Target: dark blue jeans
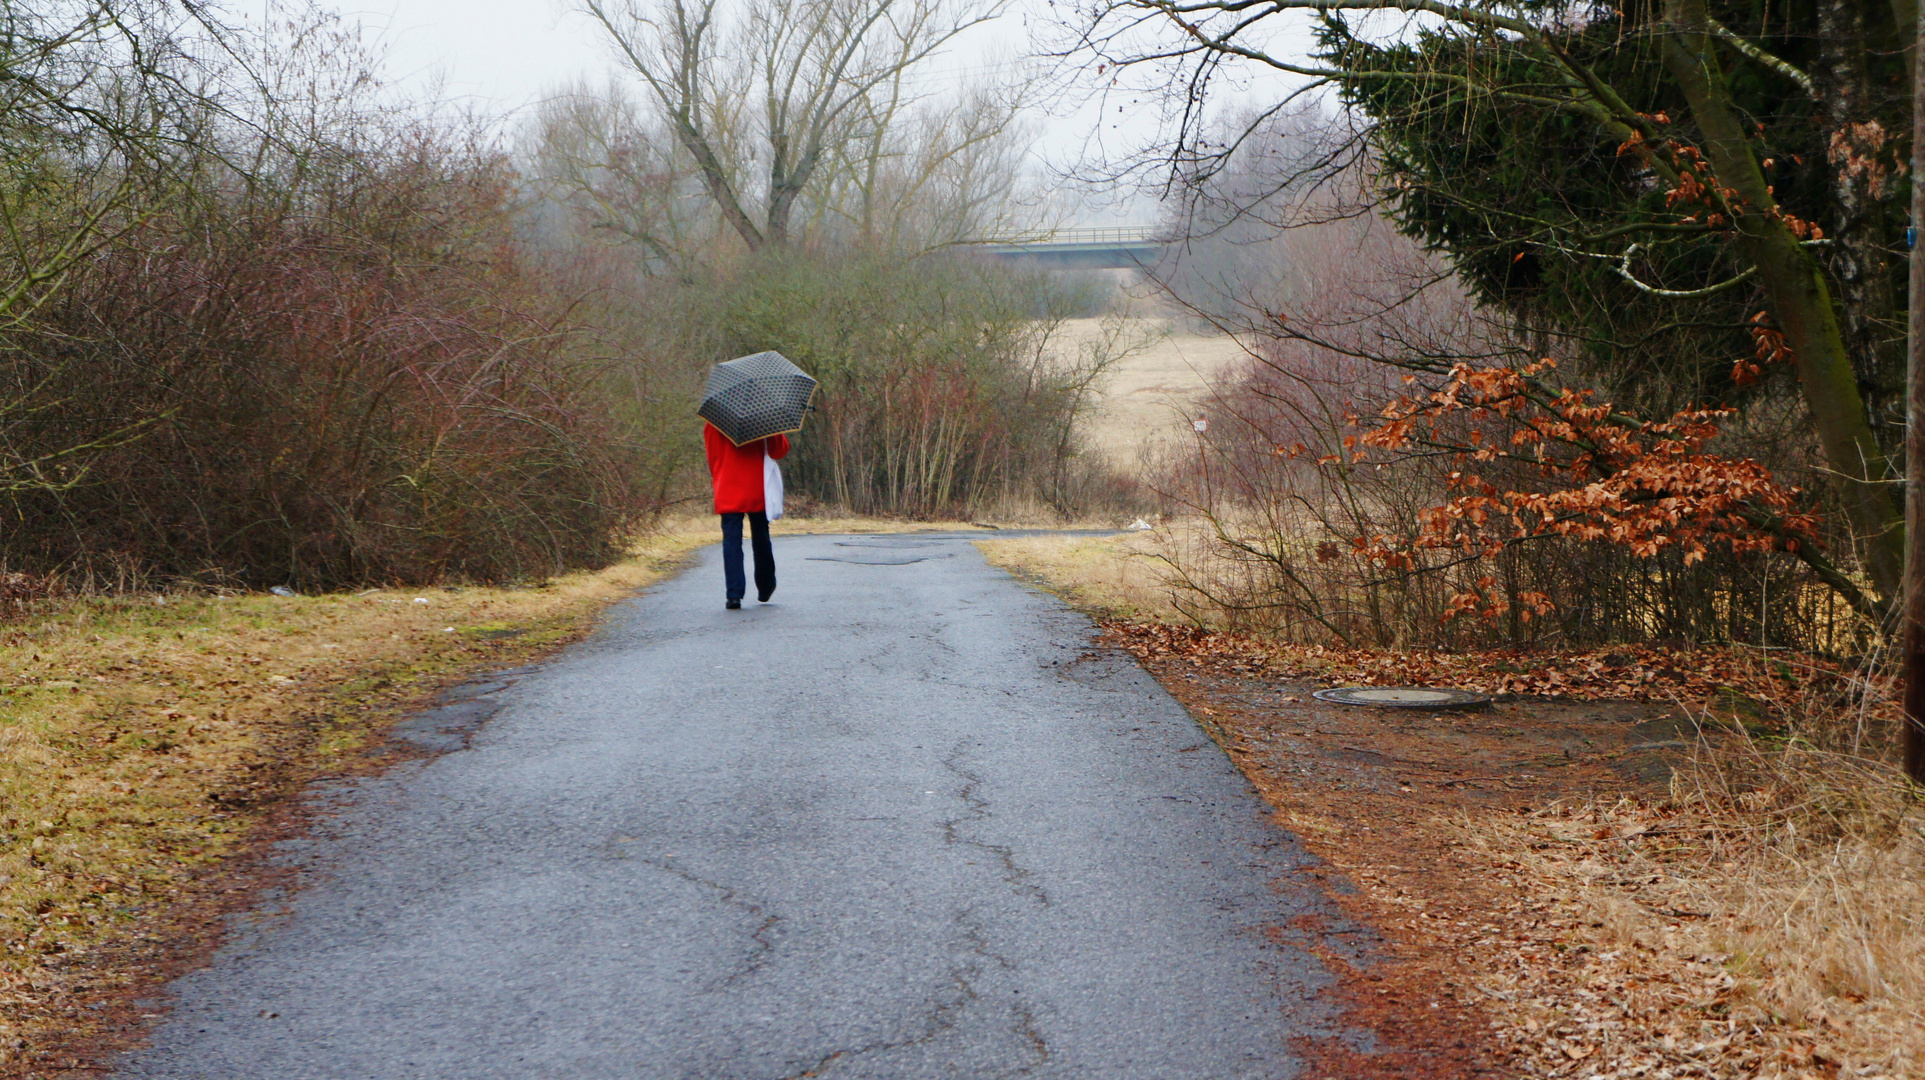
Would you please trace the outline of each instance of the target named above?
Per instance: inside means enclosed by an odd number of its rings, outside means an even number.
[[[747,517],[750,527],[755,579],[759,600],[766,601],[776,588],[775,566],[767,516],[764,512],[726,513],[720,515],[723,535],[722,546],[727,600],[742,600],[746,589],[742,548],[743,518]]]

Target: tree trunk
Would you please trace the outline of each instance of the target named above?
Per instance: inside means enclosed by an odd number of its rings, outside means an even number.
[[[675,129],[679,140],[695,160],[706,188],[729,224],[735,229],[751,250],[760,250],[767,242],[766,237],[742,208],[740,200],[729,181],[726,169],[688,113],[688,107],[685,103],[674,115]]]
[[[1737,193],[1731,204],[1741,248],[1758,269],[1775,318],[1792,351],[1806,401],[1849,522],[1860,543],[1864,562],[1876,592],[1888,603],[1900,595],[1904,549],[1902,523],[1886,457],[1872,431],[1848,352],[1840,317],[1823,272],[1782,218],[1728,95],[1723,75],[1712,54],[1704,0],[1666,0],[1665,63],[1684,93],[1704,141],[1702,149],[1719,185]]]
[[[787,244],[794,205],[813,176],[821,159],[821,136],[810,133],[808,145],[790,162],[790,148],[786,138],[772,139],[772,158],[766,236],[769,243],[778,246]]]
[[[1890,0],[1889,7],[1892,20],[1892,30],[1887,47],[1894,47],[1905,52],[1909,59],[1903,66],[1908,88],[1913,90],[1914,101],[1917,92],[1910,82],[1916,79],[1918,64],[1912,54],[1918,42],[1919,15],[1916,0]]]
[[[1886,43],[1875,40],[1864,0],[1823,0],[1817,10],[1819,59],[1810,72],[1832,149],[1829,176],[1833,214],[1822,224],[1833,243],[1823,258],[1837,289],[1847,353],[1852,358],[1870,426],[1888,458],[1902,448],[1905,393],[1904,324],[1900,318],[1901,264],[1894,258],[1886,224],[1887,202],[1898,191],[1898,177],[1880,169],[1858,170],[1845,167],[1847,156],[1871,157],[1882,163],[1881,144],[1904,138],[1903,131],[1887,131],[1879,124],[1868,51]]]
[[[800,191],[785,185],[772,188],[768,211],[765,237],[767,244],[778,247],[785,246],[789,240],[789,226],[795,200]]]
[[[1912,782],[1925,785],[1925,251],[1915,242],[1910,255],[1908,330],[1908,385],[1906,449],[1906,505],[1905,622],[1902,641],[1904,696],[1903,765]],[[1925,221],[1925,185],[1916,181],[1925,167],[1925,79],[1916,68],[1925,62],[1918,45],[1925,39],[1925,22],[1913,25],[1909,53],[1913,63],[1912,221]]]

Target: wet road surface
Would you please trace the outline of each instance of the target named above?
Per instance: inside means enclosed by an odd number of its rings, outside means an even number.
[[[1293,872],[1309,861],[1196,723],[1126,656],[1094,650],[1088,621],[994,569],[963,539],[907,535],[778,539],[781,586],[774,603],[725,612],[716,548],[686,573],[616,607],[602,632],[544,664],[456,690],[445,707],[404,723],[397,736],[446,753],[310,793],[320,811],[312,837],[282,845],[303,886],[240,920],[210,966],[175,983],[168,1018],[115,1075],[223,1080],[394,1078],[1085,1078],[1092,1080],[1225,1080],[1295,1076],[1291,1038],[1335,1034],[1318,990],[1330,975],[1301,945],[1300,915],[1342,922]]]

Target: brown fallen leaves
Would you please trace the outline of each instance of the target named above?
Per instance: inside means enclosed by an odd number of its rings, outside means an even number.
[[[1495,695],[1539,695],[1583,700],[1700,701],[1715,695],[1739,694],[1763,707],[1820,696],[1836,704],[1862,703],[1889,720],[1897,703],[1886,680],[1871,680],[1832,661],[1806,657],[1765,660],[1753,651],[1717,648],[1675,649],[1652,645],[1560,652],[1490,649],[1450,653],[1425,650],[1395,652],[1270,642],[1253,636],[1158,623],[1107,620],[1100,624],[1119,644],[1142,660],[1172,658],[1195,665],[1207,661],[1232,671],[1353,685],[1412,685],[1450,687]]]
[[[1526,814],[1460,824],[1468,849],[1487,859],[1497,915],[1510,935],[1468,943],[1482,970],[1479,984],[1531,1072],[1545,1076],[1896,1077],[1917,1075],[1925,1027],[1918,1005],[1917,901],[1894,894],[1915,890],[1917,855],[1887,848],[1867,866],[1864,845],[1845,835],[1811,848],[1760,832],[1757,810],[1677,798],[1550,806]]]
[[[0,618],[16,617],[35,603],[59,595],[61,590],[58,582],[45,576],[14,572],[0,572]]]

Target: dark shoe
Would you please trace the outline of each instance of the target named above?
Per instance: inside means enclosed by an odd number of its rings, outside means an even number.
[[[736,610],[741,608],[742,604],[741,600],[737,599],[728,599],[725,604],[726,609]]]
[[[771,596],[773,595],[774,589],[770,589],[765,591],[758,590],[758,602],[763,603],[769,602]]]

